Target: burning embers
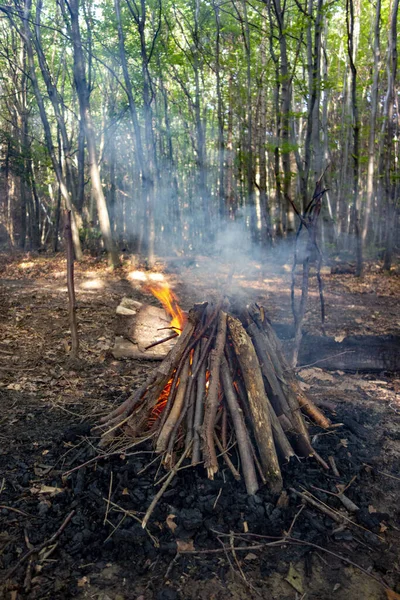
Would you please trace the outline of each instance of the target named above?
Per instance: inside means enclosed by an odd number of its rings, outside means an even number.
[[[236,479],[243,477],[248,493],[254,494],[261,483],[269,485],[273,491],[279,491],[282,486],[280,463],[294,456],[314,456],[325,469],[329,466],[313,451],[301,409],[322,427],[327,428],[331,424],[303,393],[281,350],[280,344],[263,310],[255,306],[240,311],[240,318],[227,312],[222,302],[216,306],[197,305],[190,311],[186,320],[173,295],[165,296],[158,287],[157,294],[174,319],[170,326],[181,332],[174,347],[163,361],[152,372],[145,383],[127,400],[102,420],[102,445],[113,443],[120,446],[135,443],[152,437],[156,452],[163,455],[164,465],[172,469],[172,475],[185,458],[190,458],[192,466],[203,463],[211,479],[219,469],[221,461],[225,462]]]

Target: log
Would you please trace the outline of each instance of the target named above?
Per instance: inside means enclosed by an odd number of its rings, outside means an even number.
[[[238,359],[247,391],[254,429],[255,436],[265,476],[272,490],[277,493],[282,490],[282,478],[273,438],[268,398],[265,392],[262,374],[254,347],[240,320],[229,315],[227,320],[230,334],[233,342],[236,355]]]

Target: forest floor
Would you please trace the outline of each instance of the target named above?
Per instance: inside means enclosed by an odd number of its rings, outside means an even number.
[[[284,468],[285,484],[299,488],[302,484],[335,509],[339,509],[335,483],[349,484],[346,494],[360,507],[347,528],[338,528],[336,523],[314,510],[305,509],[291,496],[286,510],[276,506],[276,500],[263,490],[250,500],[225,471],[211,484],[200,471],[179,474],[155,512],[147,533],[136,522],[149,504],[158,466],[149,468],[150,454],[133,454],[96,462],[66,477],[62,475],[97,454],[95,437],[89,432],[100,416],[127,397],[154,365],[143,361],[114,361],[109,351],[114,339],[115,310],[123,295],[156,304],[145,288],[153,273],[163,273],[187,309],[196,301],[215,297],[226,287],[230,268],[204,257],[177,263],[166,272],[161,264],[151,272],[126,260],[121,270],[109,271],[104,260],[87,257],[75,267],[81,357],[78,364],[70,364],[65,259],[61,256],[0,255],[0,596],[8,600],[28,599],[171,600],[264,598],[273,600],[400,599],[400,375],[384,372],[378,375],[329,371],[314,365],[298,372],[310,396],[336,402],[337,408],[331,420],[345,424],[331,432],[313,431],[313,443],[324,457],[334,453],[341,477],[336,480],[308,461]],[[400,333],[400,276],[383,276],[372,263],[360,281],[352,275],[324,275],[328,334],[340,338],[349,334]],[[230,292],[267,305],[273,321],[290,323],[290,269],[286,264],[252,262],[233,274]],[[259,548],[266,538],[236,537],[245,533],[282,537],[292,526],[291,534],[306,544]],[[28,558],[8,577],[29,549],[50,539],[73,509],[74,514],[57,540],[32,561]],[[319,332],[318,291],[312,280],[306,329]],[[249,545],[246,553],[229,552],[230,543]],[[187,548],[203,551],[195,555],[176,552]]]

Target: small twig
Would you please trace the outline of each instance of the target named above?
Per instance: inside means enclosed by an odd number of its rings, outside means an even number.
[[[330,516],[327,511],[331,513],[336,515],[337,519],[333,519],[340,524],[344,524],[343,521],[345,521],[354,526],[360,529],[376,536],[379,540],[384,541],[383,537],[370,531],[370,530],[355,522],[344,514],[340,513],[315,497],[309,491],[305,490],[306,494],[305,492],[304,497],[314,501],[314,506],[324,512]],[[340,521],[338,520],[340,517]]]
[[[79,341],[76,317],[76,300],[74,284],[74,262],[73,245],[71,223],[71,212],[69,209],[66,213],[66,221],[64,233],[65,234],[67,261],[67,284],[69,303],[69,316],[71,335],[71,348],[70,355],[71,359],[77,359],[79,348]]]
[[[217,504],[222,492],[222,486],[219,490],[218,494],[215,501],[213,505],[213,510],[215,510]]]
[[[231,471],[234,478],[238,481],[241,479],[240,473],[237,470],[230,459],[228,455],[227,451],[223,446],[217,436],[215,432],[214,433],[214,440],[223,457],[224,460]]]
[[[75,513],[75,510],[72,510],[65,519],[60,527],[50,539],[45,541],[37,547],[34,547],[30,550],[23,556],[19,560],[15,566],[8,572],[5,579],[9,579],[24,562],[34,554],[39,554],[42,550],[48,546],[52,545],[56,539],[60,536],[68,524]]]
[[[141,518],[136,515],[141,513],[134,511],[130,511],[125,509],[119,505],[111,501],[110,502],[113,509],[120,512],[124,515],[123,520],[127,517],[129,517],[135,520],[140,523],[143,522]],[[147,528],[145,528],[146,531],[153,543],[155,547],[159,548],[159,542],[157,538],[151,534]],[[105,541],[111,538],[115,531],[119,528],[122,523],[122,521],[115,527],[108,519],[108,522],[114,527],[114,531],[107,537]],[[109,501],[105,498],[103,498],[104,501]]]
[[[400,478],[393,475],[379,470],[372,466],[368,464],[364,463],[364,466],[366,466],[376,471],[376,472],[389,478],[391,478],[395,480],[400,481]]]
[[[305,506],[303,503],[299,510],[296,514],[288,530],[287,535],[289,538],[296,522],[298,518],[302,512],[304,510]]]
[[[144,350],[146,351],[158,345],[162,344],[171,340],[179,336],[180,335],[176,332],[170,336],[166,337],[161,340],[154,342],[151,344],[145,347]]]
[[[186,457],[191,449],[192,442],[185,450],[176,464],[171,471],[169,475],[162,486],[153,499],[148,509],[147,510],[142,522],[142,528],[145,529],[148,521],[155,507],[162,496],[178,470],[183,461]]]
[[[337,493],[331,492],[313,485],[311,487],[316,490],[337,498],[338,498],[349,512],[357,512],[360,508],[348,498],[341,490],[342,485],[337,485],[339,492]]]
[[[251,546],[235,547],[235,551],[250,551],[272,546],[277,546],[289,544],[307,546],[315,549],[330,555],[356,568],[369,577],[373,579],[386,589],[390,589],[390,587],[381,579],[351,560],[323,547],[311,542],[306,541],[296,538],[286,537],[284,538],[279,538],[274,541],[263,544],[259,544]],[[203,553],[218,553],[224,550],[220,549],[213,549],[215,550],[197,551],[191,551],[185,552],[190,554]],[[250,533],[246,536],[255,537],[261,539],[275,539],[270,536],[259,535]],[[245,538],[245,534],[241,534],[235,537],[239,539]],[[221,533],[221,535],[228,537],[231,535]]]
[[[235,533],[231,532],[230,537],[230,549],[241,576],[246,586],[254,592],[259,596],[261,597],[261,595],[259,591],[248,581],[242,569],[236,554],[236,552],[234,544],[234,534]]]
[[[110,479],[108,497],[106,507],[105,515],[103,525],[105,525],[107,520],[110,504],[111,495],[112,491],[113,475],[113,471],[111,471],[110,475]]]
[[[76,471],[102,459],[106,459],[112,457],[110,456],[119,455],[125,452],[129,449],[141,444],[141,443],[150,439],[154,437],[155,433],[151,433],[151,434],[134,442],[123,449],[119,448],[119,449],[111,452],[107,452],[100,454],[77,466],[63,473],[62,476],[63,479],[67,477]]]
[[[15,512],[24,516],[35,519],[38,518],[33,515],[27,513],[19,509],[5,505],[0,505],[0,509],[5,509],[10,511]]]
[[[171,561],[164,576],[164,581],[167,580],[172,569],[176,563],[179,559],[181,552],[177,552],[175,556]]]
[[[306,494],[298,491],[293,488],[290,488],[290,491],[315,508],[326,514],[326,515],[339,524],[343,524],[343,518],[331,509],[326,506],[319,501],[318,501]]]
[[[301,370],[315,365],[329,360],[348,353],[354,353],[356,352],[351,350],[347,350],[342,352],[331,355],[323,359],[318,360],[312,363],[307,364],[305,365],[301,365],[295,368],[296,372]]]
[[[328,461],[331,467],[333,472],[336,477],[340,477],[340,474],[337,468],[335,460],[333,456],[329,456],[328,459]]]

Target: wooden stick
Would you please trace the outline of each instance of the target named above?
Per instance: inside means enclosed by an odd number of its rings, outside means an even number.
[[[215,474],[218,470],[218,462],[215,449],[214,440],[214,430],[218,404],[218,396],[220,376],[220,366],[225,344],[227,325],[227,316],[225,312],[220,310],[218,317],[218,323],[215,347],[210,354],[210,382],[205,407],[203,429],[202,434],[204,443],[203,449],[205,465],[209,478],[213,479]]]
[[[27,553],[20,558],[15,566],[8,572],[6,576],[6,580],[10,578],[15,572],[19,567],[24,562],[34,554],[39,554],[42,550],[48,546],[52,545],[55,541],[62,533],[68,524],[75,513],[75,510],[72,510],[65,519],[57,531],[50,538],[39,545],[30,549]]]
[[[162,344],[171,340],[179,336],[179,335],[176,331],[175,333],[161,340],[154,342],[146,347],[145,346],[144,350],[148,350],[158,345]]]
[[[265,397],[270,417],[274,440],[277,448],[282,459],[287,461],[292,457],[296,456],[296,455],[283,429],[282,425],[266,395]],[[242,407],[244,410],[246,419],[249,425],[252,425],[253,421],[249,405],[248,395],[245,386],[239,378],[236,382],[238,394],[240,398]],[[227,361],[231,369],[232,367],[232,361]]]
[[[180,458],[176,464],[171,470],[168,476],[163,485],[157,493],[153,499],[148,509],[147,510],[142,522],[142,528],[145,529],[147,525],[149,519],[155,507],[162,496],[166,490],[171,481],[178,471],[183,461],[186,457],[191,449],[191,444],[184,451]]]
[[[290,488],[290,491],[315,508],[316,508],[328,516],[333,520],[338,523],[342,525],[344,522],[343,518],[337,513],[331,510],[323,504],[312,498],[307,494],[298,491],[293,488]]]
[[[227,429],[228,425],[227,414],[226,406],[224,404],[222,407],[222,415],[221,436],[221,442],[224,449],[228,448],[227,447]]]
[[[252,340],[259,359],[261,370],[271,391],[268,395],[270,401],[278,417],[283,414],[289,422],[289,426],[288,431],[295,429],[295,425],[293,422],[293,416],[286,398],[283,392],[281,385],[276,376],[273,364],[270,357],[270,347],[267,342],[265,333],[259,330],[255,323],[251,322],[246,329]]]
[[[105,423],[110,424],[113,419],[121,415],[127,411],[127,413],[133,409],[149,387],[153,384],[156,378],[156,373],[154,372],[147,378],[146,382],[131,394],[131,396],[115,409],[100,419],[100,423],[104,424]],[[101,425],[100,425],[92,429],[96,429],[102,426]]]
[[[188,355],[181,372],[181,375],[177,389],[175,400],[172,407],[169,415],[165,422],[165,423],[159,434],[156,445],[156,452],[160,453],[165,451],[167,446],[170,435],[180,415],[185,397],[186,388],[189,376],[190,358]]]
[[[340,474],[337,468],[335,460],[333,456],[329,456],[328,459],[328,461],[332,469],[333,473],[336,477],[340,477]]]
[[[282,488],[282,477],[277,456],[273,438],[270,412],[268,408],[268,401],[264,387],[263,379],[256,352],[250,338],[239,320],[229,315],[228,321],[229,330],[241,369],[247,392],[251,411],[255,436],[264,472],[273,492],[279,492]]]
[[[195,365],[191,376],[188,381],[185,398],[182,409],[170,437],[168,452],[171,456],[172,454],[174,441],[179,428],[187,412],[190,408],[193,400],[193,391],[195,383],[196,383],[198,374],[201,367],[208,354],[208,349],[212,343],[215,330],[217,327],[217,322],[215,322],[215,326],[212,331],[213,332],[210,336],[201,352],[200,356]],[[199,345],[197,343],[196,349]]]
[[[192,465],[199,463],[201,459],[200,449],[201,437],[201,430],[203,422],[204,408],[204,404],[206,392],[206,360],[204,360],[200,367],[198,375],[197,384],[195,407],[193,429],[193,437]],[[204,339],[201,342],[202,353],[205,348],[207,343]]]
[[[243,413],[239,405],[233,384],[228,364],[224,356],[221,362],[221,378],[223,385],[226,400],[234,427],[242,465],[242,470],[247,492],[251,495],[255,494],[259,488],[250,444],[249,437],[244,420]]]
[[[187,412],[187,431],[185,441],[185,447],[187,447],[191,442],[193,438],[194,417],[195,405],[196,393],[197,391],[195,382],[193,382],[193,377],[195,373],[198,363],[200,355],[201,350],[201,346],[199,342],[194,350],[193,359],[191,367],[190,383],[188,387],[189,401],[189,406]]]
[[[235,467],[229,457],[226,448],[224,448],[217,436],[217,435],[214,430],[214,440],[220,451],[224,460],[231,471],[233,475],[234,478],[239,481],[241,478],[240,474]]]
[[[79,341],[77,328],[76,311],[76,300],[74,284],[74,257],[71,224],[71,212],[69,209],[66,213],[66,222],[64,232],[66,245],[67,263],[67,284],[69,303],[69,319],[71,334],[71,344],[70,359],[77,359],[79,348]]]
[[[262,319],[259,308],[251,309],[251,316],[256,323],[258,327],[264,330],[267,336],[271,349],[270,356],[277,376],[281,382],[290,407],[298,413],[296,405],[300,404],[306,413],[320,426],[325,429],[331,427],[331,422],[325,416],[302,391],[298,382],[283,352],[281,344],[267,318]],[[308,434],[304,424],[298,423],[308,440]],[[265,316],[264,308],[263,312]]]

